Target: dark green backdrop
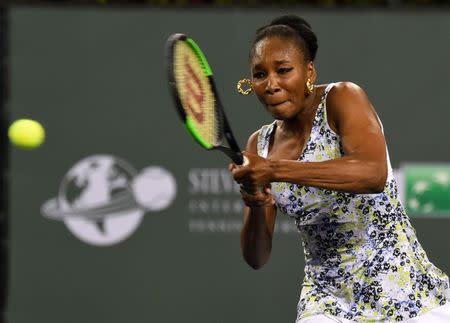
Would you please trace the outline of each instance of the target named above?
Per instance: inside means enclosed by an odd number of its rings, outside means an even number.
[[[450,42],[450,15],[447,11],[430,13],[370,11],[248,10],[194,10],[66,8],[62,9],[18,7],[11,10],[10,62],[11,74],[10,112],[12,119],[28,117],[40,120],[47,129],[47,142],[36,151],[11,150],[11,241],[10,286],[8,312],[10,322],[19,323],[237,322],[294,322],[304,257],[298,235],[283,222],[279,224],[270,261],[263,269],[254,272],[240,257],[238,228],[240,220],[238,196],[229,185],[225,169],[228,162],[218,153],[206,153],[196,146],[179,125],[168,94],[164,64],[164,43],[169,34],[182,31],[193,36],[203,48],[211,63],[229,118],[242,145],[251,132],[270,120],[253,96],[241,97],[235,91],[236,80],[248,76],[247,55],[254,29],[278,14],[292,12],[303,16],[310,21],[319,38],[318,70],[320,82],[351,80],[365,87],[383,122],[394,168],[409,162],[450,162],[450,112],[448,103]],[[125,240],[114,245],[99,247],[82,241],[70,233],[64,222],[43,217],[40,210],[43,203],[57,196],[66,173],[82,159],[104,153],[120,158],[139,171],[152,166],[162,167],[176,178],[176,197],[166,209],[147,211],[136,231]],[[414,218],[413,223],[431,260],[450,273],[449,234],[450,219]]]

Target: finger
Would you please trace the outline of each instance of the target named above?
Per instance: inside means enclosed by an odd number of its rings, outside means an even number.
[[[241,186],[241,190],[242,189],[250,194],[253,194],[257,192],[258,191],[256,187],[245,182],[242,182],[240,186]]]
[[[236,181],[241,182],[242,182],[243,178],[245,175],[245,170],[244,172],[241,166],[237,166],[233,169],[232,170],[233,177]]]
[[[244,155],[243,158],[243,162],[241,166],[245,166],[244,167],[249,165],[250,162],[247,156]]]
[[[250,207],[255,207],[255,206],[259,207],[262,206],[273,205],[274,202],[272,197],[270,195],[264,196],[260,194],[261,195],[254,195],[243,192],[243,194],[242,198],[245,204],[246,205]]]
[[[255,191],[254,192],[251,188],[243,186],[244,185],[240,185],[240,190],[241,194],[246,195],[254,195]]]

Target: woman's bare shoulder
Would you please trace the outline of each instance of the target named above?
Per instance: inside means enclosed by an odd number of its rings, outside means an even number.
[[[326,99],[326,105],[328,121],[329,125],[335,132],[339,133],[339,125],[342,119],[347,117],[351,114],[357,113],[358,114],[362,112],[357,110],[363,109],[368,113],[373,113],[372,108],[366,93],[362,87],[353,82],[344,81],[346,82],[337,82],[330,90]]]

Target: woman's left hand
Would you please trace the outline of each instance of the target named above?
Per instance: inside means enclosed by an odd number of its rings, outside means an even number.
[[[270,163],[267,158],[263,158],[255,154],[243,151],[244,158],[247,158],[248,162],[238,166],[234,164],[230,164],[230,170],[232,173],[234,178],[242,187],[250,189],[250,188],[254,191],[258,190],[258,188],[266,186],[271,182],[271,168]]]

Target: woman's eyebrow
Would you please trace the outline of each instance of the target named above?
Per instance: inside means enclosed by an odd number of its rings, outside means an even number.
[[[252,70],[258,69],[262,69],[262,64],[257,64],[253,66],[252,65]]]
[[[276,65],[280,65],[291,62],[287,60],[275,60],[274,64],[275,63]]]
[[[274,63],[274,65],[281,65],[286,63],[290,63],[290,61],[288,60],[275,60]],[[262,64],[257,64],[253,66],[252,69],[261,69],[263,68]]]

